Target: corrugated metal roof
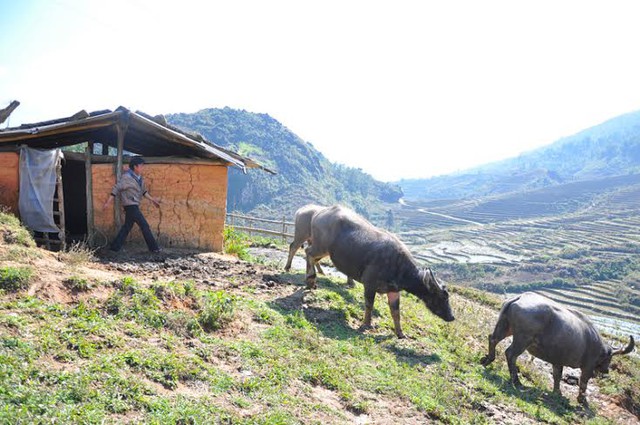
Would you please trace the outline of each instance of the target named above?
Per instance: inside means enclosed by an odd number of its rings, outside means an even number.
[[[156,121],[148,115],[141,112],[133,112],[122,106],[114,111],[97,111],[90,114],[77,114],[72,117],[64,118],[0,130],[0,147],[16,147],[22,145],[47,149],[68,146],[89,141],[117,147],[117,125],[126,128],[124,139],[124,149],[132,153],[147,156],[180,156],[220,160],[245,170],[249,168],[260,168],[271,173],[275,173],[253,160],[208,142],[201,135],[193,135],[171,126]]]

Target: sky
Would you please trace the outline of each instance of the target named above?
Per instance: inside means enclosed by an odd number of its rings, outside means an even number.
[[[270,115],[335,162],[356,167],[384,181],[441,175],[521,154],[624,113],[640,109],[639,1],[453,0],[448,1],[306,0],[148,1],[0,0],[0,108],[17,99],[22,104],[0,128],[67,116],[84,109],[88,111],[126,107],[155,115],[226,106]]]

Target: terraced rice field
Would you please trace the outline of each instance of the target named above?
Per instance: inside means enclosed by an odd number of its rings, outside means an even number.
[[[534,192],[535,197],[523,194],[487,200],[405,204],[397,215],[406,229],[399,234],[420,261],[445,269],[447,265],[493,266],[490,272],[483,271],[480,275],[462,275],[452,266],[448,277],[479,288],[486,282],[503,284],[506,293],[513,292],[508,287],[516,285],[521,288],[526,285],[553,299],[584,311],[600,326],[612,333],[632,333],[640,338],[640,305],[628,302],[630,298],[640,299],[640,185],[633,179],[627,179],[629,186],[611,187],[603,182],[590,189],[585,185],[575,184],[568,188]]]

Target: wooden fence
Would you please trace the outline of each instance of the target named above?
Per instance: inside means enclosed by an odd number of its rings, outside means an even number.
[[[292,240],[294,236],[293,232],[295,227],[294,223],[286,221],[286,216],[281,220],[265,219],[233,213],[227,213],[226,218],[226,225],[230,226],[237,230],[248,233],[250,235],[255,234],[262,234],[272,236],[281,237],[283,242],[287,242],[287,239]]]

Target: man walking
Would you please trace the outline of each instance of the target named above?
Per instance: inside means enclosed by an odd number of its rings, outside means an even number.
[[[119,251],[122,247],[135,222],[137,223],[142,232],[149,251],[156,253],[160,252],[158,245],[152,233],[149,225],[139,208],[140,202],[144,196],[151,201],[156,207],[160,208],[160,202],[152,197],[147,190],[142,175],[145,161],[142,157],[136,156],[130,160],[129,169],[114,186],[107,200],[104,202],[103,209],[107,210],[115,196],[120,196],[121,203],[125,210],[125,221],[116,237],[112,242],[110,246],[110,250],[115,251]]]

